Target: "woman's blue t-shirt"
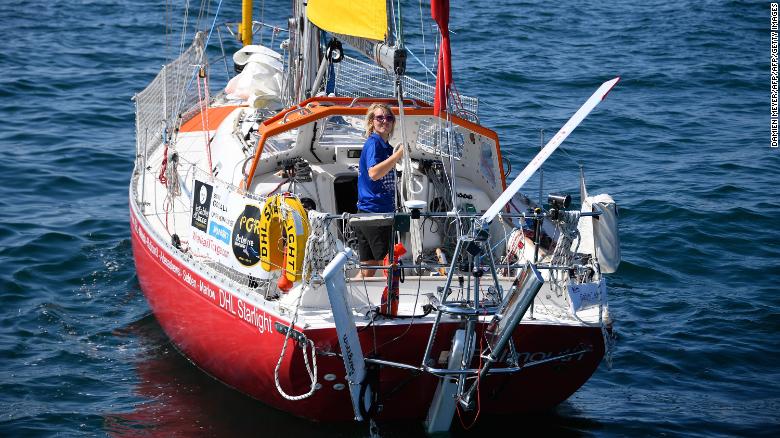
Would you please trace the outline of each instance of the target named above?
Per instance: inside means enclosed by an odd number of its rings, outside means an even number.
[[[385,176],[373,182],[368,174],[368,169],[389,158],[393,151],[389,143],[385,142],[378,134],[372,133],[365,142],[360,156],[358,174],[358,201],[357,206],[360,210],[379,213],[393,212],[395,208],[394,202],[395,192],[395,170],[391,169]]]

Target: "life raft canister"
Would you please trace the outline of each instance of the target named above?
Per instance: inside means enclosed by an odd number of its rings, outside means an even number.
[[[284,268],[284,275],[290,282],[301,281],[303,264],[306,242],[309,232],[308,216],[299,199],[292,194],[281,194],[268,197],[263,207],[259,227],[259,250],[261,267],[268,272]],[[286,244],[283,248],[278,244],[286,238]]]

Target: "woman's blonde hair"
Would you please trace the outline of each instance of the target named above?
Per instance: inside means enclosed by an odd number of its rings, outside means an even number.
[[[392,111],[388,105],[380,103],[374,103],[369,106],[366,114],[365,123],[365,136],[368,137],[374,132],[373,127],[374,113],[377,108],[382,108],[385,114],[393,114]],[[393,129],[390,130],[391,136],[395,125],[393,125]]]

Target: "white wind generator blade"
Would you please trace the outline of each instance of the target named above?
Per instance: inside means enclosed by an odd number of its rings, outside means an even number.
[[[544,162],[582,121],[607,95],[620,79],[619,76],[602,84],[566,123],[551,139],[544,147],[531,161],[507,188],[496,200],[480,218],[480,222],[484,225],[489,224]]]

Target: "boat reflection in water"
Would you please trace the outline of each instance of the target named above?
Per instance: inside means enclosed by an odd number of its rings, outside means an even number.
[[[135,363],[138,383],[134,392],[142,399],[131,412],[106,414],[104,418],[104,429],[107,434],[118,438],[145,436],[175,437],[216,436],[245,436],[293,434],[297,436],[313,436],[322,437],[365,436],[365,427],[352,422],[332,423],[312,423],[272,408],[228,387],[205,374],[175,350],[155,319],[151,315],[127,327],[122,335],[137,337],[140,345],[138,350],[143,352]],[[573,404],[567,401],[551,412],[525,416],[487,416],[468,430],[473,434],[506,432],[506,421],[522,422],[524,432],[552,435],[569,434],[573,428],[579,429],[598,430],[598,421],[579,418],[579,412]],[[382,422],[378,425],[383,436],[427,436],[420,422]],[[464,431],[461,420],[454,423],[453,432]],[[465,415],[462,420],[468,426],[472,418]]]
[[[138,337],[140,354],[134,365],[138,383],[134,392],[142,399],[131,412],[106,414],[104,418],[104,428],[107,434],[118,437],[158,436],[162,437],[231,436],[280,436],[291,433],[297,436],[331,436],[358,435],[365,432],[365,428],[352,422],[337,424],[320,424],[309,422],[272,408],[224,385],[204,373],[175,350],[154,317],[150,315],[125,329],[123,335]],[[410,432],[421,431],[421,425],[409,424]]]

